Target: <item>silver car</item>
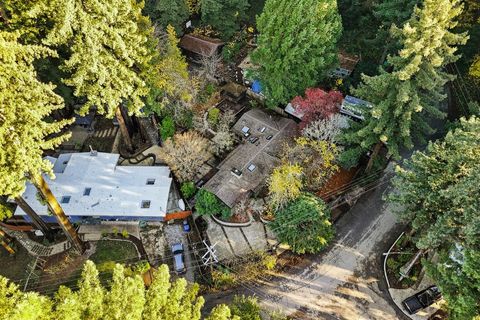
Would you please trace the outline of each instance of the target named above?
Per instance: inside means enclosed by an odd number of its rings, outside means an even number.
[[[184,260],[184,248],[182,243],[177,243],[172,245],[171,249],[173,254],[174,264],[174,271],[178,274],[182,274],[186,272],[186,268]]]

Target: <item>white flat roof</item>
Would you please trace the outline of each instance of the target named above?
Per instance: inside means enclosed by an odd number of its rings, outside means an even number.
[[[96,156],[88,152],[78,153],[62,154],[58,158],[46,157],[54,165],[53,170],[56,177],[52,180],[48,176],[44,176],[50,188],[68,216],[77,216],[164,217],[166,213],[171,181],[169,168],[164,166],[116,166],[120,155],[107,153],[97,153]],[[28,182],[23,197],[39,215],[48,215],[47,207],[41,204],[37,199],[35,187]],[[25,212],[18,206],[14,214],[19,215],[25,215]],[[142,208],[142,201],[150,201],[150,208]],[[62,203],[62,197],[70,197],[69,203]],[[84,195],[86,188],[90,188],[89,195]],[[151,184],[147,184],[147,180],[151,180]]]

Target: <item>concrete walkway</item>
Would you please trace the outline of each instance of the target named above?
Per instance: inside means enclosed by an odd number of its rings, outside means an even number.
[[[237,257],[246,255],[255,252],[267,250],[267,240],[266,231],[263,222],[253,222],[249,227],[227,227],[219,224],[209,217],[205,217],[208,224],[207,233],[209,240],[212,245],[216,243],[215,249],[217,250],[217,255],[220,261],[223,260],[234,259]]]

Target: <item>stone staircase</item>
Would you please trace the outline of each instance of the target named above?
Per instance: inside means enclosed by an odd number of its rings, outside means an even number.
[[[10,230],[6,228],[2,228],[6,233],[17,240],[32,256],[37,257],[44,257],[54,255],[65,251],[71,247],[70,241],[64,241],[50,246],[46,246],[40,243],[36,242],[32,240],[23,232]]]

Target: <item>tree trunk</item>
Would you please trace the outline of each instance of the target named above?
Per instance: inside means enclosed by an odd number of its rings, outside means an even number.
[[[133,144],[125,122],[121,109],[120,105],[116,110],[116,117],[119,124],[120,129],[121,133],[122,136],[128,151],[133,153]]]
[[[368,172],[370,171],[373,165],[374,160],[375,160],[379,153],[383,144],[380,140],[375,146],[373,151],[371,155],[365,171]]]
[[[15,252],[15,251],[10,245],[13,239],[7,234],[2,230],[0,228],[0,243],[10,254],[14,254]]]
[[[31,207],[21,196],[15,198],[15,200],[17,204],[30,218],[35,227],[39,230],[44,234],[48,241],[52,241],[54,240],[53,231],[45,222]]]
[[[85,248],[85,243],[81,240],[73,226],[68,218],[57,200],[51,191],[46,182],[41,174],[31,176],[32,180],[40,193],[47,202],[48,207],[53,214],[56,218],[59,225],[62,229],[76,251],[83,255]]]

